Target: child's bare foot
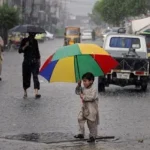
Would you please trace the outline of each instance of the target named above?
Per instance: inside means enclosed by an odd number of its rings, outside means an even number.
[[[89,140],[86,141],[89,143],[95,143],[95,138],[94,137],[90,137]]]
[[[74,138],[79,139],[84,139],[84,135],[82,134],[77,134],[79,135],[75,135]]]

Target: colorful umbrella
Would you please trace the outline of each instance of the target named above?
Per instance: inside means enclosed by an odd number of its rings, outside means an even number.
[[[90,72],[94,74],[94,76],[102,76],[107,73],[118,65],[117,61],[116,61],[102,48],[94,44],[74,44],[74,45],[62,47],[54,54],[49,57],[40,70],[40,75],[42,76],[50,82],[75,82],[79,81],[82,77],[82,75],[88,72]]]

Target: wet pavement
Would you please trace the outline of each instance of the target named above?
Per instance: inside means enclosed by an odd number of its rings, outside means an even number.
[[[84,150],[91,149],[85,142],[77,142],[74,147],[74,142],[59,145],[59,144],[52,146],[42,143],[56,143],[60,141],[67,141],[73,140],[73,135],[77,133],[78,128],[77,123],[77,117],[81,103],[79,97],[74,94],[75,84],[57,83],[50,84],[41,77],[40,76],[42,98],[39,100],[34,100],[33,85],[29,92],[29,98],[24,101],[23,97],[21,68],[23,56],[14,51],[5,52],[3,70],[3,80],[0,84],[0,149],[14,150],[21,149],[37,149],[47,150],[53,148],[57,150],[60,146],[63,149],[72,150],[80,148]],[[112,141],[111,139],[96,145],[95,149],[119,149],[126,150],[123,148],[130,149],[138,149],[149,150],[150,148],[150,108],[149,110],[150,102],[150,89],[145,93],[134,89],[134,87],[121,88],[116,86],[107,87],[106,93],[100,94],[100,102],[99,106],[100,114],[100,118],[99,135],[104,137],[109,136],[115,136],[116,141]],[[62,39],[56,39],[53,41],[49,41],[39,45],[42,57],[42,63],[51,54],[64,43]],[[96,41],[96,43],[101,43],[100,41]],[[97,80],[94,85],[97,86]]]

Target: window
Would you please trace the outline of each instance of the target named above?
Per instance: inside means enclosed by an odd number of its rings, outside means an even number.
[[[66,33],[66,35],[79,35],[79,31],[77,30],[67,30]]]
[[[141,47],[140,43],[140,39],[138,38],[123,37],[112,37],[110,41],[110,47],[119,48],[133,48],[133,47],[138,49],[139,48]]]
[[[146,40],[147,50],[149,54],[150,52],[150,36],[146,36]]]

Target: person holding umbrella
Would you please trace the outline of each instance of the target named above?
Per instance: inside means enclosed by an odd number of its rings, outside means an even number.
[[[38,77],[40,65],[40,53],[37,40],[35,38],[36,33],[34,33],[30,32],[28,37],[23,39],[20,45],[19,52],[20,53],[24,53],[24,60],[22,66],[23,81],[24,97],[25,98],[27,98],[27,90],[30,86],[31,75],[33,75],[33,79],[35,92],[35,98],[37,99],[41,98],[41,96],[38,92],[40,88],[40,85]]]

